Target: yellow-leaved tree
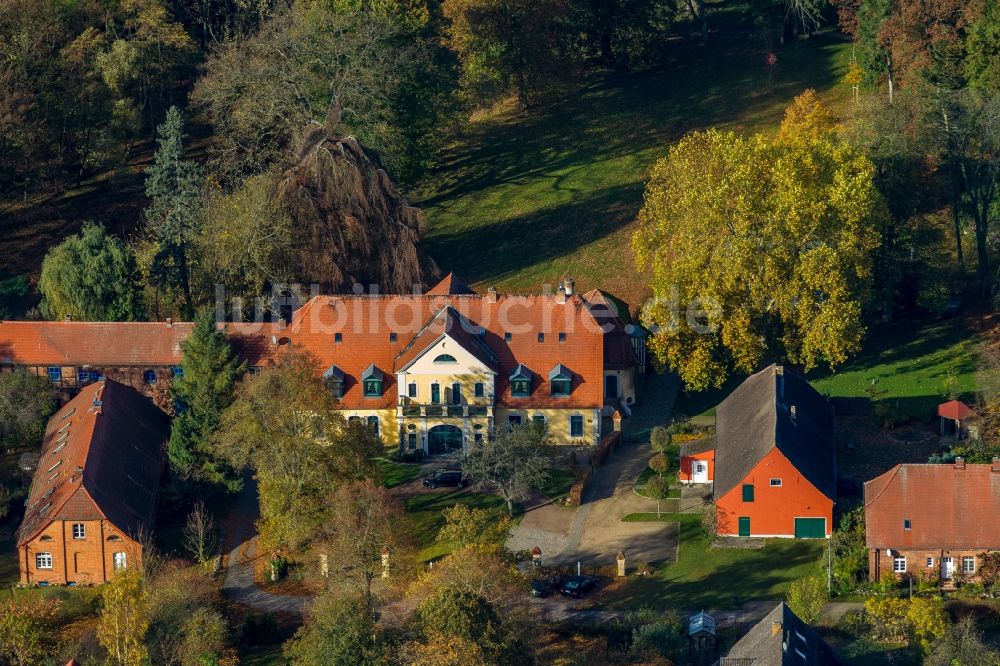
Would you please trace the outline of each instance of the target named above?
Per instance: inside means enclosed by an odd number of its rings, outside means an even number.
[[[633,243],[640,270],[649,270],[654,298],[643,308],[643,321],[653,332],[648,345],[657,360],[679,374],[688,389],[698,390],[721,385],[731,369],[751,373],[765,360],[782,359],[811,368],[821,364],[840,365],[859,349],[864,330],[862,311],[871,282],[871,253],[878,245],[878,228],[885,218],[885,205],[874,183],[874,167],[869,159],[840,139],[830,115],[810,90],[790,105],[776,139],[757,134],[749,137],[713,129],[686,134],[652,170]]]
[[[114,578],[101,589],[102,608],[97,632],[100,643],[108,652],[109,660],[118,666],[140,666],[148,661],[148,652],[145,642],[146,633],[150,623],[150,612],[148,595],[142,573],[140,569],[127,569],[117,572]]]

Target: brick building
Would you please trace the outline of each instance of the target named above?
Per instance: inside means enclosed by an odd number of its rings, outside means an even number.
[[[825,538],[832,533],[833,512],[836,490],[836,477],[833,412],[829,404],[805,379],[773,364],[748,378],[718,406],[715,440],[714,496],[717,512],[716,523],[719,536]]]
[[[132,388],[108,379],[87,385],[49,420],[44,438],[40,459],[30,490],[25,517],[17,533],[20,579],[23,584],[99,584],[111,578],[116,570],[140,565],[142,556],[139,534],[152,522],[160,478],[164,465],[164,446],[169,434],[169,418],[149,400]]]
[[[864,490],[865,506],[866,542],[869,552],[869,574],[874,581],[885,572],[893,572],[899,577],[921,577],[949,584],[961,579],[976,580],[983,552],[1000,550],[1000,460],[994,460],[993,464],[967,464],[959,457],[954,464],[900,464],[865,484]]]

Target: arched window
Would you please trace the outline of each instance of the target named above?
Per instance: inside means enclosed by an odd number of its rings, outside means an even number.
[[[435,358],[433,362],[436,364],[453,364],[458,362],[455,357],[449,354],[441,354]]]

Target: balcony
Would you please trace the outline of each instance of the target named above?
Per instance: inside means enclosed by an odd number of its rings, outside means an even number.
[[[424,416],[438,418],[442,417],[461,418],[466,416],[475,417],[484,417],[489,415],[490,405],[454,404],[437,404],[419,403],[408,400],[402,400],[400,404],[401,416],[407,418],[412,418]]]

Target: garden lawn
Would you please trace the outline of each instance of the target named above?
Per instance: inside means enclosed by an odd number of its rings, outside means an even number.
[[[421,468],[420,464],[402,463],[379,457],[375,459],[376,464],[381,474],[384,487],[391,488],[410,482],[419,476]]]
[[[460,502],[471,508],[487,509],[495,512],[498,517],[506,514],[506,503],[497,496],[458,490],[418,494],[406,500],[405,504],[410,522],[410,533],[419,552],[419,558],[422,562],[439,558],[451,552],[451,547],[447,544],[434,542],[438,532],[445,523],[442,511]],[[520,508],[515,504],[515,513],[520,512]]]
[[[974,332],[960,319],[905,318],[887,327],[870,331],[860,354],[834,371],[817,370],[806,375],[812,386],[825,395],[840,397],[869,397],[868,389],[874,378],[881,399],[885,400],[896,414],[924,421],[932,416],[936,405],[948,399],[946,395],[951,392],[971,401],[977,389],[978,340]],[[715,407],[745,379],[745,375],[733,375],[722,388],[693,393],[681,393],[675,405],[674,419],[691,417],[714,424]]]
[[[608,593],[600,602],[602,607],[610,609],[632,609],[641,608],[691,610],[707,609],[722,610],[732,608],[733,595],[742,603],[755,600],[778,600],[783,599],[790,582],[819,572],[826,541],[779,539],[768,540],[764,549],[710,548],[711,541],[701,528],[701,515],[671,514],[662,516],[661,521],[679,523],[679,560],[656,570],[650,577],[633,577],[621,589]],[[634,514],[625,518],[634,520],[645,516]]]
[[[574,470],[561,467],[550,469],[547,479],[541,485],[538,490],[550,500],[554,503],[559,502],[567,496],[572,486],[576,479],[576,474]]]
[[[833,396],[866,396],[873,379],[877,381],[876,386],[895,412],[925,420],[932,416],[936,405],[946,400],[950,391],[970,401],[977,388],[977,370],[980,361],[977,350],[977,337],[960,318],[946,320],[902,320],[884,329],[873,332],[866,341],[862,353],[836,372],[816,372],[808,376],[814,387],[821,392]]]
[[[686,131],[714,127],[738,132],[774,131],[788,103],[806,88],[815,88],[836,113],[848,103],[851,91],[840,83],[850,59],[850,43],[824,34],[778,49],[779,66],[772,90],[767,88],[766,50],[745,37],[753,22],[751,16],[731,17],[740,24],[713,34],[708,47],[695,40],[670,40],[666,63],[657,69],[626,74],[594,73],[568,93],[564,101],[539,110],[500,112],[462,127],[446,147],[442,163],[417,190],[413,199],[424,211],[429,225],[423,244],[442,270],[454,272],[480,289],[492,285],[511,292],[533,291],[566,275],[575,276],[580,291],[600,286],[634,306],[647,296],[643,278],[637,272],[630,241],[650,169]]]

